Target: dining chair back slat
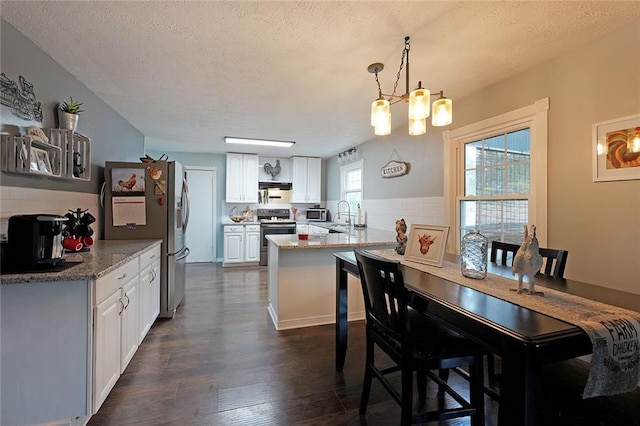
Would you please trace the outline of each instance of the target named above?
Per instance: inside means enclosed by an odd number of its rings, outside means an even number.
[[[543,258],[543,265],[539,273],[555,278],[564,279],[564,273],[568,256],[568,251],[560,249],[543,248],[539,248],[539,252]],[[520,246],[515,244],[498,241],[493,241],[491,244],[490,261],[496,263],[507,266],[512,266],[515,255]]]

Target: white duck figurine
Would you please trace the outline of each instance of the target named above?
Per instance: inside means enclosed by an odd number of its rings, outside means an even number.
[[[529,235],[526,224],[524,227],[524,239],[521,246],[516,253],[513,260],[512,273],[518,275],[518,288],[517,292],[521,293],[525,292],[534,295],[543,295],[543,292],[535,292],[534,281],[535,275],[540,271],[543,261],[542,257],[539,253],[539,244],[536,235],[536,228],[533,224]],[[529,277],[529,289],[523,289],[523,280],[525,274]]]

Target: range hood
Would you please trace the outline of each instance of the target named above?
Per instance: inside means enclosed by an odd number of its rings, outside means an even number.
[[[260,181],[259,184],[259,190],[268,189],[290,190],[291,190],[292,186],[291,182],[268,181],[267,181]]]

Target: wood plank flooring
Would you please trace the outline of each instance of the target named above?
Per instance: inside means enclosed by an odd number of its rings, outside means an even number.
[[[89,425],[186,425],[244,425],[398,425],[400,409],[375,380],[366,417],[360,418],[358,411],[364,360],[364,322],[352,322],[349,326],[349,346],[344,372],[336,373],[334,366],[334,327],[331,325],[276,332],[267,314],[266,267],[223,268],[218,264],[188,264],[187,269],[187,294],[174,319],[157,321],[98,413],[90,419]],[[553,365],[545,370],[544,425],[640,425],[640,391],[618,396],[581,400],[580,393],[586,380],[586,364],[579,360]],[[487,398],[487,425],[496,425],[497,404]],[[448,425],[469,425],[468,418],[442,423]]]

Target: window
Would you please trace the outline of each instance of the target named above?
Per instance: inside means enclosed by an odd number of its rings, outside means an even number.
[[[521,243],[523,225],[528,224],[528,210],[530,190],[530,128],[500,134],[463,144],[463,162],[464,184],[463,193],[460,199],[460,208],[459,239],[473,229],[478,230],[491,241],[496,240],[514,243]]]
[[[452,236],[448,249],[452,252],[458,252],[460,239],[470,230],[477,229],[491,241],[495,240],[517,243],[522,241],[523,225],[536,225],[538,239],[541,245],[546,244],[546,225],[547,221],[546,204],[547,168],[546,158],[547,146],[547,121],[548,99],[543,99],[530,106],[445,133],[446,153],[445,163],[455,172],[446,174],[445,214],[452,225]]]
[[[341,199],[348,201],[351,211],[356,212],[358,205],[362,203],[363,185],[363,160],[358,161],[341,167]]]

